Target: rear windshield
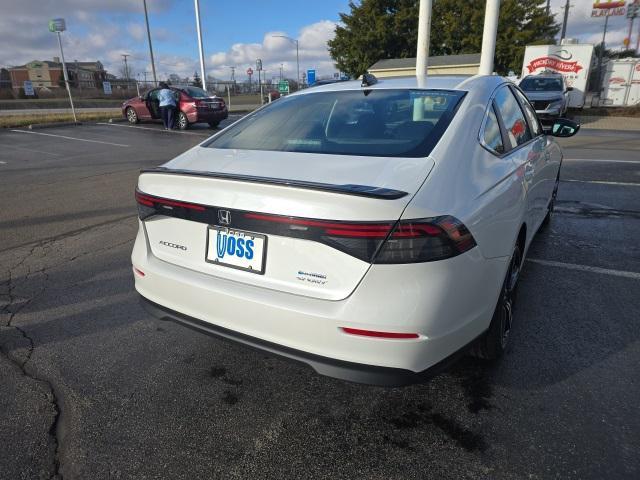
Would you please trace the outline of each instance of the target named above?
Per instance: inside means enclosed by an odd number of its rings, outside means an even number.
[[[522,80],[520,86],[523,90],[528,91],[562,91],[562,80],[558,78],[533,78],[529,77]]]
[[[204,145],[213,148],[279,151],[374,156],[420,157],[428,155],[448,126],[464,93],[456,91],[428,90],[375,90],[319,92],[281,98],[268,106],[251,114]]]
[[[201,88],[197,87],[184,87],[180,89],[188,95],[193,98],[205,98],[209,97],[209,95],[206,91]]]

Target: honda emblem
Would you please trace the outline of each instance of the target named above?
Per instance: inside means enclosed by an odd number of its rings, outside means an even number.
[[[229,211],[227,210],[218,210],[218,219],[220,224],[229,225],[231,220],[231,216]]]

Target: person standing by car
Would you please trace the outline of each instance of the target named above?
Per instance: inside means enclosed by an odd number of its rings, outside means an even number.
[[[158,94],[159,105],[165,130],[174,129],[174,122],[176,106],[176,101],[174,93],[165,82],[160,82],[160,86],[161,88]]]

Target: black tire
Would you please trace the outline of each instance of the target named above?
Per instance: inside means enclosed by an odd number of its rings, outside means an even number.
[[[554,211],[557,195],[559,184],[559,172],[555,182],[555,183],[551,198],[548,206],[546,215],[542,223],[542,226],[545,227],[549,224]]]
[[[487,360],[495,360],[501,357],[507,349],[509,344],[509,339],[513,322],[513,310],[517,294],[517,284],[522,263],[522,253],[519,245],[516,245],[501,289],[499,297],[488,331],[477,342],[472,352],[473,355],[479,358]]]
[[[139,119],[137,115],[137,113],[133,107],[128,107],[125,111],[128,122],[132,124],[136,124],[139,123]]]
[[[221,121],[214,121],[212,122],[208,122],[210,128],[217,128],[220,122]]]
[[[177,116],[176,119],[176,127],[180,130],[186,130],[189,126],[188,118],[184,112],[180,111]]]

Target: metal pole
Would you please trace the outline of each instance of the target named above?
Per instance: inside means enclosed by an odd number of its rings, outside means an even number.
[[[417,42],[416,77],[424,77],[427,75],[428,67],[428,62],[430,39],[430,29],[432,9],[432,0],[420,0],[419,9],[418,39]]]
[[[605,47],[605,41],[607,30],[609,16],[607,15],[605,18],[603,36],[598,57],[598,90],[601,91],[602,87],[602,81],[603,77],[602,72],[602,63],[603,55]]]
[[[633,25],[635,17],[634,15],[632,18],[631,16],[629,30],[627,38],[628,38],[628,43],[626,46],[627,50],[631,48],[631,41],[633,26]]]
[[[227,89],[228,99],[227,106],[229,112],[231,109],[231,99],[230,90],[230,86],[231,85],[227,84]]]
[[[60,32],[58,30],[57,34],[59,45],[61,56],[63,73],[66,87],[68,94],[72,111],[72,114],[75,122],[77,123],[77,119],[71,93],[65,62]]]
[[[200,17],[199,0],[194,0],[194,4],[196,17],[196,22],[198,42],[200,62],[201,73],[202,81],[202,86],[205,91],[207,91],[206,80],[205,66],[204,62],[203,47],[202,38]]]
[[[146,0],[143,0],[144,12],[148,39],[150,55],[152,71],[153,76],[154,86],[157,86],[157,81],[155,65],[150,32]]]
[[[297,74],[297,78],[296,80],[297,90],[300,90],[300,79],[299,60],[299,44],[298,40],[295,40],[296,46],[296,54]]]
[[[482,44],[481,57],[479,71],[479,75],[492,75],[494,67],[494,60],[496,40],[498,24],[500,5],[500,0],[487,0],[486,4],[484,24]]]
[[[565,38],[566,30],[568,19],[570,4],[569,0],[566,0],[564,10],[564,17],[562,27],[560,40],[560,44],[562,44],[563,39]]]
[[[640,51],[640,21],[638,27],[637,40],[635,50],[636,56]]]

